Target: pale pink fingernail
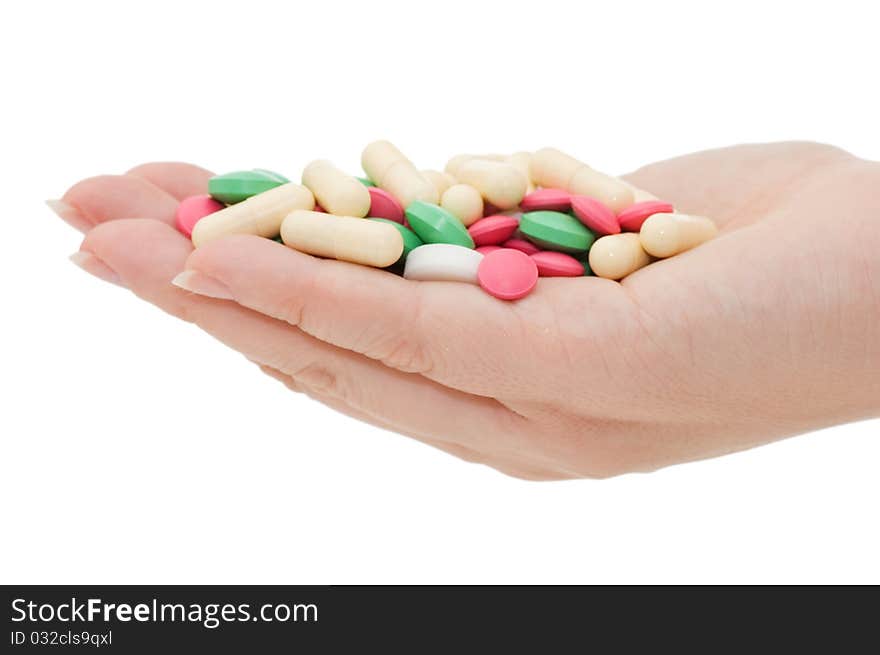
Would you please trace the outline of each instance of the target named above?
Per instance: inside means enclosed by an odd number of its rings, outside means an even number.
[[[87,251],[79,251],[68,257],[72,262],[87,272],[103,280],[117,285],[123,287],[125,286],[118,274],[100,259],[93,254]]]
[[[82,214],[77,208],[62,200],[58,199],[51,199],[46,201],[47,206],[57,215],[73,227],[82,232],[87,232],[95,225],[86,218]]]
[[[193,293],[217,299],[232,300],[233,296],[228,287],[221,282],[211,277],[197,271],[192,270],[188,270],[179,274],[172,280],[172,284],[180,288]]]

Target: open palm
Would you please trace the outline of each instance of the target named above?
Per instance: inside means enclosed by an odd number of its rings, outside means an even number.
[[[532,479],[603,477],[727,453],[830,424],[876,415],[880,408],[880,221],[880,168],[831,147],[801,143],[742,146],[694,154],[648,166],[627,177],[632,183],[674,203],[679,211],[713,217],[722,228],[720,237],[693,251],[639,270],[621,283],[595,278],[545,278],[531,296],[514,303],[499,301],[468,284],[408,281],[379,270],[310,257],[267,239],[239,235],[211,243],[197,251],[172,225],[178,199],[206,191],[210,171],[186,164],[165,163],[141,165],[125,175],[90,178],[72,186],[56,210],[87,235],[76,260],[89,271],[122,285],[173,315],[191,321],[258,364],[267,374],[335,409],[516,476]],[[172,285],[171,280],[187,269],[185,283],[199,295]]]

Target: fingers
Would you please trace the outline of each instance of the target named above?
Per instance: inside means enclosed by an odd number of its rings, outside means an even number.
[[[518,334],[516,314],[510,305],[495,300],[473,285],[454,283],[421,283],[409,281],[380,270],[308,256],[271,241],[255,237],[237,236],[212,242],[194,252],[185,266],[201,275],[190,282],[211,279],[239,303],[261,313],[289,323],[323,341],[364,355],[397,370],[419,374],[456,389],[494,397],[513,381],[504,368]],[[520,302],[522,312],[527,312],[528,298]],[[189,286],[195,293],[202,290]]]
[[[137,166],[128,171],[126,175],[144,179],[179,200],[195,195],[207,193],[209,179],[213,176],[212,172],[195,165],[179,162],[153,162]]]
[[[123,284],[148,301],[177,316],[194,322],[221,341],[255,361],[282,371],[307,390],[344,402],[360,412],[394,425],[395,429],[418,436],[425,435],[446,442],[488,446],[500,440],[509,448],[521,447],[522,431],[516,429],[518,418],[495,401],[450,390],[420,376],[389,369],[378,362],[318,340],[287,324],[230,302],[211,299],[185,292],[169,283],[181,269],[192,248],[189,241],[169,226],[150,220],[127,219],[103,224],[88,234],[82,247],[112,270]]]
[[[122,218],[149,218],[173,225],[178,202],[176,198],[143,178],[121,175],[103,175],[82,180],[69,189],[61,200],[82,218],[82,226],[90,228],[101,223]]]

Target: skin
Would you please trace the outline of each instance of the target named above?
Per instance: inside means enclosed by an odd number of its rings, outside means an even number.
[[[611,476],[726,454],[818,428],[880,415],[880,165],[810,142],[739,146],[693,154],[647,166],[626,177],[630,182],[674,203],[679,211],[713,217],[722,229],[718,238],[694,250],[638,271],[620,284],[603,279],[542,279],[533,295],[514,303],[499,301],[468,284],[411,282],[379,270],[310,257],[263,238],[236,235],[195,250],[172,226],[177,200],[205,190],[210,171],[180,163],[144,164],[121,176],[99,176],[76,183],[65,195],[58,213],[87,234],[75,259],[85,270],[120,284],[169,313],[192,322],[258,364],[265,373],[339,411],[518,477],[537,480]],[[170,283],[181,271],[191,271],[184,282],[198,294]]]

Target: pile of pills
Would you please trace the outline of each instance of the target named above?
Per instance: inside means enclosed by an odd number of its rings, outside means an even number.
[[[367,177],[350,176],[325,159],[311,162],[303,171],[300,185],[264,168],[215,176],[209,182],[209,194],[186,198],[177,209],[177,226],[197,247],[228,234],[251,234],[275,239],[303,253],[390,270],[412,280],[475,283],[497,298],[514,301],[531,293],[540,277],[580,277],[588,274],[618,281],[658,258],[668,258],[702,244],[718,232],[709,218],[677,213],[672,206],[618,178],[606,175],[553,148],[510,155],[459,155],[450,159],[444,171],[420,170],[391,143],[378,140],[364,148],[361,162]]]

